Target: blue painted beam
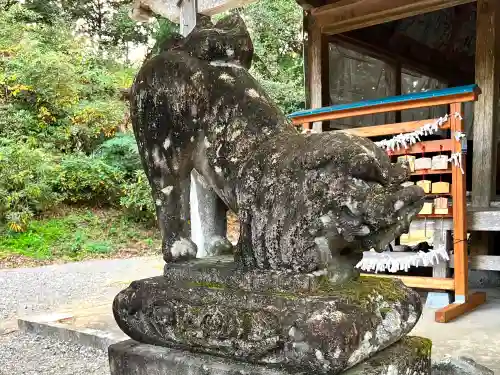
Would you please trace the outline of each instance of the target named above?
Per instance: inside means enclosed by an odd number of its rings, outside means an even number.
[[[421,100],[443,97],[479,92],[479,87],[475,84],[471,85],[463,86],[430,91],[382,98],[351,103],[335,105],[321,108],[304,110],[295,112],[288,115],[289,118],[294,118],[327,113],[334,113],[334,112],[375,106],[393,104]]]

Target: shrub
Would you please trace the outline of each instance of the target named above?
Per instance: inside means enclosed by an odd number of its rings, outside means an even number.
[[[104,205],[117,203],[119,198],[121,184],[123,183],[124,175],[120,170],[108,164],[103,160],[82,154],[75,154],[63,157],[59,167],[59,172],[54,182],[56,190],[63,195],[65,201],[72,203],[79,203]]]
[[[135,138],[132,134],[127,134],[119,133],[116,137],[109,139],[99,146],[95,153],[95,155],[103,159],[107,163],[121,170],[126,173],[127,177],[134,177],[135,179],[134,172],[142,168],[142,167],[137,145]]]
[[[120,204],[126,211],[131,218],[141,221],[153,222],[156,216],[154,203],[152,198],[151,189],[145,173],[143,170],[137,170],[135,176],[135,181],[124,184],[122,188],[122,195],[120,199]]]
[[[55,174],[54,159],[51,155],[40,149],[32,149],[23,144],[3,142],[4,146],[0,146],[0,188],[0,220],[5,221],[10,229],[17,232],[25,230],[30,219],[36,214],[45,210],[49,207],[56,205],[60,200],[60,195],[52,190],[52,180]]]
[[[69,132],[69,141],[68,148],[72,150],[81,151],[88,153],[92,152],[96,147],[108,139],[114,137],[120,125],[123,121],[125,112],[125,106],[123,102],[110,100],[103,102],[84,102],[76,109],[70,119]]]

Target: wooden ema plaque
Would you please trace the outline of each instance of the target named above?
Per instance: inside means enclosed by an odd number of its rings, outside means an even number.
[[[415,159],[415,170],[422,170],[431,169],[432,167],[432,159],[430,158],[423,157],[421,158]]]
[[[442,181],[433,183],[432,184],[431,192],[434,194],[445,194],[450,193],[450,184],[447,182],[440,182]]]
[[[416,185],[420,187],[424,190],[425,193],[430,193],[431,189],[431,181],[427,180],[419,180],[421,181],[417,181]]]
[[[448,169],[448,157],[445,155],[437,155],[432,158],[431,167],[432,170],[444,170]]]
[[[416,157],[412,155],[403,155],[405,156],[400,156],[397,158],[397,162],[402,164],[406,164],[408,165],[411,172],[415,172],[415,163]]]
[[[434,201],[434,213],[438,215],[447,215],[449,212],[448,202],[448,198],[440,197],[441,198],[436,198]]]

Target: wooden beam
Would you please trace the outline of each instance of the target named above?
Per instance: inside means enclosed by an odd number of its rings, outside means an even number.
[[[380,104],[358,108],[352,108],[331,112],[320,113],[297,117],[293,117],[292,121],[295,125],[299,125],[305,122],[322,121],[372,114],[411,109],[448,104],[454,102],[467,102],[477,100],[478,93],[474,92],[441,97],[429,98],[407,102]]]
[[[312,14],[320,26],[323,33],[330,34],[337,34],[351,30],[362,28],[413,16],[446,8],[473,2],[476,0],[366,0],[342,0],[332,4],[326,5],[312,10]]]
[[[500,66],[499,62],[500,40],[500,0],[478,0],[477,5],[476,66],[476,83],[480,86],[483,93],[479,98],[474,107],[474,147],[472,171],[473,175],[472,202],[475,207],[489,207],[491,199],[495,194],[493,184],[496,179],[496,139],[498,115],[499,85],[499,72]]]
[[[412,132],[420,128],[426,124],[433,123],[437,121],[437,119],[432,119],[428,120],[422,120],[407,122],[364,127],[346,129],[342,131],[359,136],[364,137],[371,137],[389,135]],[[449,121],[440,127],[440,129],[449,129]]]
[[[146,21],[151,17],[158,15],[168,19],[176,23],[178,23],[181,18],[182,9],[179,5],[183,0],[136,0],[132,2],[131,18],[137,21],[143,22]],[[197,0],[197,7],[194,12],[203,14],[207,16],[212,16],[235,8],[242,7],[257,0]]]
[[[399,279],[407,286],[413,288],[429,289],[438,290],[454,290],[454,278],[437,278],[429,277],[407,276],[396,275],[368,274],[363,273],[362,275],[371,277],[388,278],[395,278]]]
[[[469,270],[483,270],[496,271],[500,271],[500,256],[490,255],[478,255],[469,257]],[[454,268],[455,257],[453,253],[450,257],[450,261],[449,264],[450,268]]]
[[[445,323],[449,322],[462,315],[475,309],[482,304],[486,302],[486,293],[482,292],[478,292],[468,296],[466,303],[457,303],[451,304],[435,312],[435,321],[441,323]]]
[[[321,108],[323,103],[322,74],[322,36],[320,28],[310,19],[306,26],[308,26],[308,38],[307,42],[308,46],[308,77],[310,101],[310,108]],[[314,120],[312,127],[314,131],[321,132],[322,130],[322,120]]]

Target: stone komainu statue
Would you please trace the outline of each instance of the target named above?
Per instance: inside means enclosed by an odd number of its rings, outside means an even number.
[[[151,185],[163,239],[162,249],[165,261],[170,262],[196,257],[196,246],[190,239],[189,203],[190,173],[194,169],[230,209],[237,213],[241,225],[239,242],[235,251],[235,260],[246,269],[288,269],[298,272],[310,272],[321,269],[337,269],[344,264],[351,270],[364,249],[384,249],[394,237],[407,229],[411,219],[420,209],[424,191],[417,187],[402,188],[401,183],[409,178],[408,171],[400,165],[392,165],[386,154],[369,140],[338,131],[304,136],[297,131],[248,71],[252,62],[253,46],[243,21],[238,16],[230,16],[213,25],[207,20],[185,38],[176,35],[162,45],[163,51],[146,62],[136,77],[132,90],[131,110],[132,121],[144,167]],[[212,253],[219,252],[216,245]]]
[[[135,281],[117,295],[113,303],[113,312],[119,327],[135,341],[213,355],[272,368],[284,369],[289,373],[335,375],[358,364],[398,341],[414,327],[422,311],[420,296],[396,280],[356,277],[353,266],[366,248],[382,249],[409,225],[411,219],[420,209],[424,191],[417,187],[402,188],[401,183],[408,178],[408,171],[400,165],[393,166],[386,154],[371,141],[341,132],[300,135],[248,72],[253,52],[251,40],[241,19],[229,16],[214,26],[206,22],[185,38],[177,36],[162,45],[163,52],[147,61],[139,72],[132,89],[131,115],[144,166],[151,184],[163,237],[163,255],[167,262],[162,276]],[[241,231],[233,260],[230,255],[195,259],[196,247],[190,239],[189,206],[190,174],[193,168],[239,218]],[[381,352],[374,361],[377,372],[367,365],[348,374],[408,373],[429,374],[430,354],[428,342],[418,339],[401,341],[388,352]],[[131,361],[132,357],[112,355],[111,368],[136,369]],[[224,247],[224,242],[212,240],[214,256]],[[138,354],[152,349],[139,347]],[[262,373],[258,368],[247,373]]]

